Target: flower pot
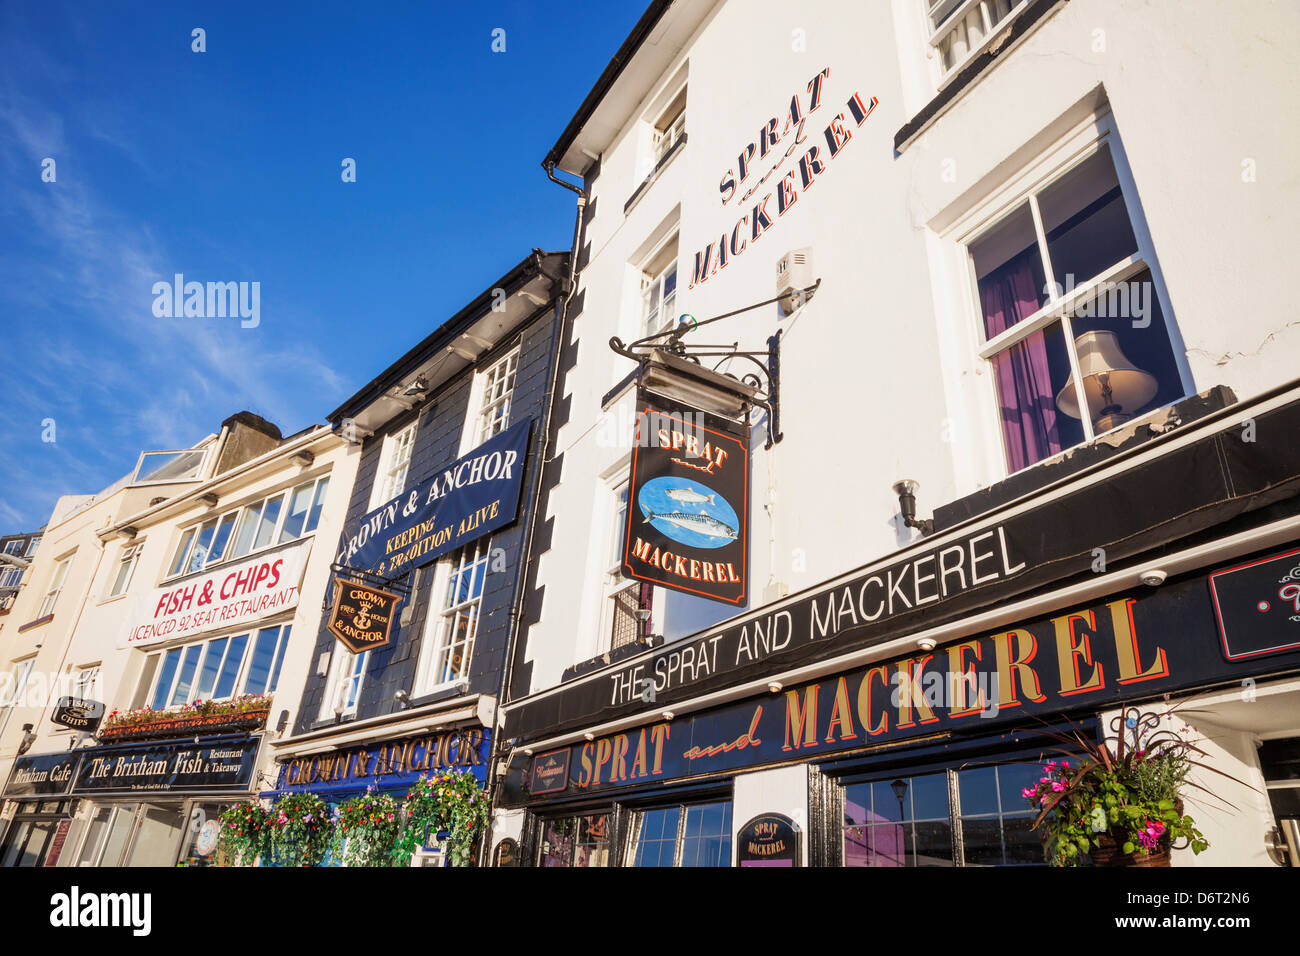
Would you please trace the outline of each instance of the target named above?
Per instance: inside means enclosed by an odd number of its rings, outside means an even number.
[[[214,734],[245,731],[252,732],[264,726],[269,716],[269,709],[230,714],[203,714],[166,717],[139,723],[115,725],[102,729],[98,735],[101,742],[158,739],[181,736],[191,736],[197,733]]]
[[[1122,842],[1108,834],[1100,834],[1096,838],[1094,847],[1088,852],[1094,866],[1099,867],[1169,867],[1171,863],[1170,847],[1167,841],[1162,841],[1155,850],[1143,854],[1140,849],[1134,853],[1126,854],[1122,851]]]

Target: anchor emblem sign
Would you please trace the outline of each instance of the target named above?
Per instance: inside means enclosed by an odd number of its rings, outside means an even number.
[[[334,581],[334,601],[327,623],[328,631],[354,654],[390,644],[397,603],[402,599],[400,595],[380,590],[346,578],[336,577]]]

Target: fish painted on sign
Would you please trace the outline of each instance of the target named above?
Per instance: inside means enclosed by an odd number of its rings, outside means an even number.
[[[678,502],[685,504],[693,504],[706,503],[713,504],[715,501],[715,495],[703,495],[689,488],[673,488],[665,491],[664,494],[668,497]]]
[[[656,514],[652,511],[645,514],[646,522],[663,522],[709,537],[735,540],[738,530],[709,515],[678,512],[663,514]]]

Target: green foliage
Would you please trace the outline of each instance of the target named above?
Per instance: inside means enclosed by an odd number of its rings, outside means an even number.
[[[229,807],[220,814],[220,846],[234,861],[237,865],[252,866],[259,855],[267,853],[267,847],[269,811],[259,803],[242,802]]]
[[[1033,827],[1043,829],[1045,857],[1056,866],[1076,866],[1107,837],[1126,854],[1150,855],[1172,847],[1178,840],[1198,855],[1210,845],[1191,818],[1181,812],[1180,794],[1193,767],[1198,766],[1190,754],[1199,751],[1187,741],[1168,733],[1150,750],[1125,749],[1121,739],[1114,750],[1076,733],[1072,739],[1048,734],[1070,744],[1083,754],[1076,767],[1069,760],[1047,761],[1038,785],[1024,789],[1022,794],[1039,813]]]
[[[365,795],[352,798],[341,804],[334,813],[334,849],[346,866],[394,866],[394,851],[401,829],[401,809],[395,800],[387,794],[375,794],[372,787]]]
[[[407,863],[415,850],[439,832],[448,832],[447,853],[452,866],[467,866],[471,864],[475,842],[486,827],[490,812],[490,799],[471,772],[448,771],[431,777],[422,776],[407,794],[404,804],[406,820],[394,851],[394,859],[400,865]]]
[[[283,866],[315,866],[320,864],[331,845],[333,826],[326,804],[318,796],[308,793],[294,793],[282,797],[269,812],[267,825],[268,835],[267,848],[277,864]]]

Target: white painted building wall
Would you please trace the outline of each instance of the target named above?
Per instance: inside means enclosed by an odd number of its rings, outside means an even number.
[[[987,221],[989,201],[1005,197],[1007,184],[1055,148],[1088,143],[1106,128],[1138,237],[1155,250],[1163,306],[1174,319],[1188,395],[1222,383],[1244,399],[1294,378],[1300,368],[1300,330],[1275,291],[1292,258],[1300,188],[1290,157],[1296,153],[1295,51],[1277,41],[1300,28],[1300,11],[1288,3],[1147,4],[1120,0],[1075,0],[1059,6],[896,156],[893,135],[935,95],[921,0],[874,3],[816,0],[793,7],[770,0],[715,3],[666,68],[654,75],[629,67],[644,94],[634,109],[599,113],[602,123],[622,126],[604,149],[589,193],[596,210],[583,238],[590,256],[578,279],[585,298],[573,331],[579,355],[563,386],[572,410],[552,453],[565,456],[561,485],[548,501],[556,532],[538,567],[546,601],[527,638],[533,691],[556,685],[564,668],[606,650],[600,604],[614,509],[612,486],[626,475],[632,423],[632,393],[602,413],[600,398],[633,368],[606,345],[611,334],[633,340],[638,334],[639,263],[670,230],[680,229],[678,312],[706,318],[773,296],[776,259],[789,250],[810,246],[822,289],[793,319],[770,305],[719,323],[686,338],[758,348],[782,329],[782,443],[764,452],[762,424],[756,422],[751,515],[751,608],[898,549],[914,533],[898,528],[894,480],[919,480],[919,514],[1007,476],[989,364],[979,356],[979,314],[960,239]],[[734,225],[744,210],[720,201],[719,181],[770,116],[781,116],[794,93],[807,103],[809,80],[829,66],[821,107],[809,117],[808,138],[827,152],[821,130],[842,111],[853,138],[787,212],[758,240],[702,285],[688,289],[694,254]],[[686,143],[625,216],[622,207],[645,177],[650,120],[683,75],[687,78]],[[673,641],[731,614],[729,608],[659,590],[653,628]],[[845,102],[854,94],[880,102],[861,127],[853,123]],[[678,3],[667,17],[704,8],[706,3]]]

